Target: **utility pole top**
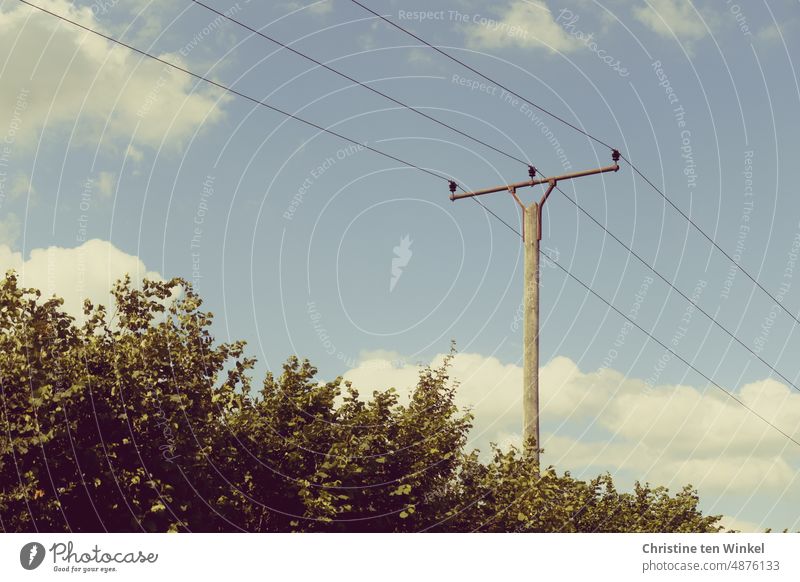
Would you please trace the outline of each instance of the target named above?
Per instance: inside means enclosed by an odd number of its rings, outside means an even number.
[[[488,194],[544,184],[557,183],[560,181],[573,179],[586,176],[609,172],[616,172],[620,169],[618,162],[620,158],[620,154],[618,150],[613,150],[612,155],[613,164],[608,166],[590,170],[570,173],[549,178],[541,177],[536,179],[537,169],[533,166],[529,166],[529,180],[497,187],[456,194],[457,183],[450,180],[450,199],[451,201]]]
[[[509,192],[521,208],[523,221],[524,273],[523,378],[523,444],[526,457],[531,459],[537,472],[539,471],[541,450],[539,408],[539,260],[542,225],[542,209],[549,196],[559,181],[566,180],[608,172],[618,172],[620,155],[619,150],[612,150],[612,165],[594,169],[566,174],[549,178],[537,177],[537,169],[532,165],[528,167],[529,180],[512,184],[457,194],[458,183],[451,180],[449,184],[450,197],[452,201],[499,192]],[[526,207],[516,194],[518,188],[533,186],[547,183],[546,191],[538,202],[534,201]]]

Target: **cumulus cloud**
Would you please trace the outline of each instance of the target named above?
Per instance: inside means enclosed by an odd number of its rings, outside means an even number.
[[[763,533],[766,527],[758,523],[740,519],[739,518],[727,515],[723,515],[720,524],[726,529],[730,529],[739,531],[743,533]]]
[[[284,3],[282,6],[287,11],[303,10],[304,13],[308,13],[319,16],[332,13],[334,6],[333,0],[307,0],[302,2],[294,1]]]
[[[435,63],[435,61],[428,51],[424,51],[418,48],[414,48],[409,51],[408,56],[408,61],[413,64],[426,65],[431,65]]]
[[[128,158],[134,162],[137,163],[141,162],[144,158],[144,155],[142,151],[136,148],[132,145],[128,145],[126,152],[125,157]]]
[[[763,26],[758,29],[755,34],[755,38],[762,43],[769,44],[777,43],[778,44],[787,42],[790,38],[796,38],[800,29],[800,18],[796,17],[786,17],[779,20]]]
[[[482,356],[478,354],[461,353],[453,360],[451,376],[459,380],[458,400],[460,405],[471,408],[477,418],[475,432],[479,441],[486,443],[489,437],[501,432],[517,429],[519,414],[519,391],[522,369],[513,365],[505,365],[495,358]],[[393,352],[376,351],[363,354],[358,366],[345,374],[344,378],[353,382],[356,387],[363,391],[394,387],[402,394],[408,394],[417,382],[420,366],[406,363],[403,357]],[[444,355],[435,358],[431,364],[435,366],[441,365]]]
[[[21,223],[18,217],[15,213],[10,212],[5,214],[0,220],[0,245],[13,245],[21,233]]]
[[[17,174],[11,182],[9,190],[9,199],[13,201],[30,197],[31,199],[35,198],[37,193],[31,182],[30,177],[26,174]]]
[[[87,298],[96,304],[110,305],[114,302],[109,292],[115,282],[128,274],[136,285],[144,278],[162,280],[158,272],[149,271],[138,257],[125,253],[106,240],[92,239],[75,248],[51,247],[31,250],[29,258],[25,259],[21,253],[12,251],[7,245],[0,245],[0,271],[3,275],[8,269],[13,269],[19,274],[21,286],[38,288],[46,298],[55,295],[64,298],[64,310],[81,321],[83,300]]]
[[[557,429],[542,436],[546,463],[587,476],[603,471],[628,472],[639,479],[674,487],[690,482],[703,491],[719,494],[743,494],[755,491],[782,494],[797,483],[799,458],[795,448],[786,438],[715,388],[680,385],[662,385],[649,388],[643,379],[629,378],[611,368],[584,373],[570,358],[556,357],[540,370],[542,414],[551,424],[555,419]],[[458,400],[462,406],[471,406],[476,417],[471,444],[485,451],[489,442],[520,445],[522,368],[491,357],[466,353],[455,356],[451,376],[459,381]],[[735,393],[738,399],[789,434],[800,441],[800,394],[773,379],[744,385]],[[416,382],[419,366],[403,364],[397,354],[365,353],[358,366],[343,376],[363,391],[393,386],[402,392],[410,390]],[[440,365],[444,355],[435,357],[431,365]]]
[[[494,49],[514,47],[525,48],[545,48],[551,51],[570,52],[581,46],[574,38],[567,34],[557,22],[553,14],[545,4],[528,0],[514,0],[503,9],[498,19],[484,18],[477,15],[477,23],[472,17],[470,26],[466,31],[469,46],[481,49]]]
[[[633,9],[635,17],[653,31],[664,37],[671,38],[676,37],[681,40],[694,41],[698,40],[709,34],[709,30],[699,16],[692,3],[684,0],[650,0],[646,3]]]
[[[3,90],[0,94],[0,111],[11,112],[18,127],[15,138],[17,143],[30,146],[38,140],[43,129],[61,128],[70,132],[75,128],[74,140],[95,143],[101,139],[107,144],[128,143],[133,135],[135,144],[158,147],[166,137],[166,147],[180,147],[199,125],[217,122],[224,115],[217,101],[220,91],[210,88],[196,89],[194,80],[186,75],[139,55],[21,3],[4,3],[0,8],[0,53],[8,57],[3,73]],[[107,32],[88,7],[81,7],[65,0],[42,0],[39,4],[44,8],[99,31]],[[175,55],[160,55],[174,62],[181,60]]]
[[[96,183],[97,191],[100,196],[104,198],[110,198],[114,192],[117,180],[115,172],[102,171],[98,173]]]

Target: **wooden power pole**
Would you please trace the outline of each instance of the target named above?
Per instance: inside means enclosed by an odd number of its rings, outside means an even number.
[[[539,412],[539,313],[540,243],[542,231],[542,210],[546,201],[558,182],[608,172],[615,172],[619,170],[619,152],[614,150],[612,154],[613,165],[549,178],[537,178],[535,168],[531,166],[529,170],[530,180],[482,190],[456,194],[457,183],[450,181],[451,201],[505,191],[509,192],[521,208],[523,227],[524,265],[523,380],[523,436],[525,455],[532,459],[538,471],[541,450]],[[537,204],[536,200],[527,206],[517,197],[517,189],[534,185],[547,184],[545,192]]]

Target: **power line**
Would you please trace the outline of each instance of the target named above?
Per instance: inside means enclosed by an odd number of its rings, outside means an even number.
[[[761,415],[746,404],[739,398],[716,382],[706,374],[702,372],[681,356],[671,349],[665,344],[629,317],[576,276],[551,257],[540,251],[543,256],[580,285],[624,319],[637,328],[649,338],[658,344],[692,370],[701,376],[712,385],[724,393],[733,400],[795,444],[800,446],[800,442],[791,436]]]
[[[314,58],[226,14],[198,0],[191,0],[196,4],[261,37],[345,79],[378,95],[433,122],[505,156],[526,166],[531,164],[492,145],[450,125],[373,87]],[[518,236],[522,236],[520,232],[478,200],[474,199],[476,203]]]
[[[504,151],[413,107],[408,105],[386,93],[378,90],[349,75],[338,70],[262,32],[199,0],[191,0],[196,4],[221,17],[297,55],[345,79],[429,120],[453,131],[524,165],[528,163]],[[740,345],[796,390],[800,391],[799,387],[762,358],[669,281],[601,223],[556,185],[557,190],[591,220],[658,277]],[[485,211],[491,214],[519,237],[521,234],[507,222],[480,202],[477,198],[473,198]],[[589,134],[545,110],[540,109],[590,137]],[[475,70],[454,58],[455,61],[480,74]],[[487,77],[487,79],[510,92],[511,91]],[[410,34],[422,42],[416,35]],[[676,211],[681,211],[675,206]],[[684,217],[690,221],[689,217]]]
[[[399,163],[408,167],[425,173],[438,179],[451,183],[448,177],[385,152],[313,122],[283,110],[264,101],[260,100],[199,74],[110,36],[25,0],[18,1],[40,11],[113,43],[124,47],[136,53],[161,63],[164,65],[244,99],[300,122],[304,124]],[[518,231],[492,211],[478,201],[475,201],[487,212],[491,214],[517,235],[521,236]]]
[[[407,166],[443,180],[450,182],[447,177],[382,151],[312,122],[222,84],[112,37],[25,0],[18,0],[22,3],[105,39],[110,42],[124,47],[136,53],[159,62],[165,65],[218,88],[293,119],[302,123]],[[552,258],[544,257],[551,262],[626,320],[706,380],[774,429],[799,446],[799,442],[752,409],[730,392],[726,390],[636,323]],[[482,204],[476,200],[484,209],[498,219],[516,234],[521,236],[519,232]],[[353,1],[362,6],[359,2]]]
[[[111,42],[124,47],[136,53],[154,60],[197,79],[256,104],[262,106],[321,131],[368,150],[387,158],[445,181],[451,181],[446,176],[407,161],[391,154],[384,152],[366,144],[291,113],[208,78],[164,59],[86,26],[68,18],[36,5],[26,0],[19,0],[20,2],[105,39]]]
[[[418,35],[373,10],[358,0],[350,0],[355,4],[377,17],[386,23],[454,62],[501,88],[552,118],[562,123],[588,138],[605,147],[614,150],[608,143],[575,125],[518,93],[440,48],[430,43]],[[625,161],[637,175],[638,175],[695,229],[763,292],[783,311],[800,325],[800,319],[787,308],[738,262],[682,210],[635,165],[625,156],[625,155],[621,155],[621,159]]]
[[[438,119],[383,92],[304,53],[274,38],[263,33],[259,30],[248,25],[198,0],[191,0],[196,4],[261,37],[317,65],[374,93],[433,122],[486,147],[512,160],[528,167],[529,163],[490,144]]]
[[[678,213],[733,264],[764,293],[777,304],[776,305],[787,314],[796,322],[800,325],[800,319],[785,307],[782,302],[773,295],[755,278],[743,267],[727,252],[723,249],[707,234],[682,210],[676,205],[651,181],[637,168],[628,160],[623,156],[620,157],[649,185],[664,198],[673,209]]]
[[[707,312],[696,302],[679,289],[630,247],[623,242],[620,238],[610,231],[572,198],[557,186],[556,189],[579,210],[584,214],[629,253],[684,299],[746,350],[760,361],[770,370],[777,375],[791,387],[800,392],[800,388],[793,382],[765,360]]]
[[[484,209],[484,210],[492,215],[505,225],[508,228],[518,236],[522,239],[522,234],[516,229],[503,219],[487,207],[476,198],[471,198]]]
[[[517,94],[517,93],[474,68],[425,40],[414,33],[394,22],[363,4],[357,0],[350,0],[354,3],[382,20],[397,29],[410,36],[449,59],[457,63],[513,95],[526,102],[530,105],[549,116],[570,127],[576,131],[612,150],[616,149],[606,143],[557,115]]]

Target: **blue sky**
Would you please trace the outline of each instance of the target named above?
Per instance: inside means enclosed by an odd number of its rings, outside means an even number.
[[[518,373],[521,357],[522,248],[518,237],[472,201],[449,202],[447,184],[160,65],[11,0],[0,2],[1,138],[7,138],[0,185],[0,263],[27,270],[30,280],[69,298],[103,296],[109,280],[128,270],[193,279],[215,315],[218,339],[247,339],[263,373],[294,353],[311,358],[326,379],[343,373],[375,387],[412,381],[416,364],[434,361],[455,338],[463,358],[464,402],[477,405],[476,446],[518,439]],[[800,225],[797,112],[800,90],[792,56],[800,53],[800,8],[793,0],[759,3],[618,0],[555,2],[394,2],[383,0],[366,4],[529,99],[623,151],[678,206],[794,314],[800,309],[800,273],[794,274]],[[698,482],[707,508],[745,524],[796,528],[799,455],[757,420],[741,413],[702,378],[633,329],[615,346],[624,321],[554,267],[542,268],[542,356],[552,409],[542,424],[553,452],[546,461],[587,476],[606,469],[625,478]],[[302,59],[188,1],[75,2],[41,0],[40,5],[247,94],[475,189],[526,179],[525,166],[435,124]],[[208,2],[271,36],[551,174],[609,164],[609,151],[345,1],[259,3]],[[627,314],[640,303],[635,320],[704,372],[799,439],[800,405],[795,391],[666,286],[557,192],[547,203],[542,244],[547,253]],[[781,373],[797,384],[797,325],[718,252],[624,163],[620,172],[561,184],[566,193]],[[518,208],[506,193],[481,198],[491,210],[519,229]],[[632,424],[632,418],[683,434],[669,437]],[[646,459],[663,461],[660,473]]]

